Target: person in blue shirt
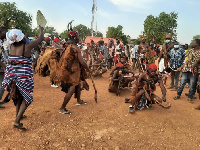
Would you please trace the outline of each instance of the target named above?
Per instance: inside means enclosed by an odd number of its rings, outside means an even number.
[[[173,48],[168,52],[169,60],[169,67],[171,70],[171,86],[168,88],[171,89],[175,88],[176,91],[178,89],[178,85],[179,77],[183,64],[184,66],[185,54],[185,50],[181,48],[180,47],[178,42],[175,42],[174,44],[174,48]]]
[[[28,43],[32,40],[29,39],[29,34],[26,34],[26,43]]]

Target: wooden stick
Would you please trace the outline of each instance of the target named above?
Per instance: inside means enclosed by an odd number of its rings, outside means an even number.
[[[97,103],[97,92],[94,81],[93,80],[92,74],[90,74],[90,77],[92,81],[95,92],[95,94],[94,98],[96,103]]]

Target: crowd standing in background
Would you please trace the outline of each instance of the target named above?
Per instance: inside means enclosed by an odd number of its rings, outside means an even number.
[[[66,93],[63,103],[60,108],[59,113],[64,114],[72,114],[65,108],[74,93],[77,99],[77,105],[88,104],[80,98],[83,83],[87,89],[86,76],[102,76],[102,74],[110,70],[110,78],[108,91],[119,96],[122,88],[128,88],[132,90],[132,97],[125,102],[130,102],[129,110],[130,114],[136,110],[141,110],[144,108],[150,108],[156,96],[153,92],[156,88],[156,83],[159,83],[163,96],[157,103],[167,102],[166,94],[166,90],[165,86],[169,86],[168,89],[177,91],[177,95],[173,98],[176,100],[181,99],[182,92],[186,84],[189,86],[188,100],[191,104],[196,99],[195,94],[198,86],[198,67],[194,71],[194,65],[199,66],[200,52],[200,39],[196,39],[192,41],[191,49],[188,48],[188,44],[182,45],[177,41],[173,41],[170,34],[166,35],[164,43],[148,43],[144,36],[140,36],[142,42],[137,42],[135,45],[131,44],[124,45],[120,40],[111,38],[106,42],[103,37],[97,42],[91,39],[90,43],[86,43],[79,41],[77,31],[70,31],[68,35],[68,39],[64,39],[52,36],[44,37],[43,31],[40,27],[40,35],[31,40],[28,34],[24,35],[20,30],[15,29],[9,30],[0,26],[0,45],[1,49],[0,66],[0,98],[1,100],[5,89],[8,91],[8,95],[0,103],[0,108],[4,108],[3,104],[8,102],[13,99],[16,109],[16,118],[14,122],[14,127],[20,129],[25,129],[20,121],[24,118],[24,113],[28,106],[32,103],[33,99],[32,95],[34,86],[33,79],[33,73],[37,73],[36,68],[44,62],[39,62],[43,58],[49,69],[51,78],[51,87],[57,88],[61,85],[62,91]],[[54,74],[51,73],[52,63],[50,62],[55,62]],[[166,85],[166,81],[170,76],[171,85]],[[49,52],[49,48],[54,50]],[[24,72],[19,72],[20,68]],[[16,97],[16,91],[18,91],[18,95]],[[82,71],[87,69],[87,72]]]

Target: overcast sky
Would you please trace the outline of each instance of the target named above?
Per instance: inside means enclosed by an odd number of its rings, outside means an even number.
[[[131,38],[137,38],[139,34],[143,31],[143,23],[147,16],[151,14],[157,16],[163,11],[167,13],[174,12],[178,13],[178,26],[177,30],[178,36],[178,41],[183,44],[191,41],[193,36],[200,34],[200,0],[97,0],[97,12],[96,16],[97,24],[97,30],[101,31],[105,37],[108,26],[112,26],[117,27],[117,25],[122,25],[124,33],[131,36]],[[55,27],[56,31],[59,33],[63,32],[67,27],[68,21],[75,20],[73,26],[81,24],[91,27],[92,13],[92,6],[93,0],[29,0],[6,0],[6,2],[10,2],[15,2],[19,10],[25,11],[33,16],[33,28],[37,26],[36,19],[37,9],[41,10],[47,20],[47,25]],[[5,1],[0,0],[0,2],[5,2]]]

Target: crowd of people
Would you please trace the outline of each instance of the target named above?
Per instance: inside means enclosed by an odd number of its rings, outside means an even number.
[[[38,64],[37,61],[39,57],[44,57],[48,47],[53,47],[49,59],[53,59],[56,63],[56,70],[51,78],[51,86],[56,88],[60,86],[62,91],[66,93],[64,100],[59,110],[60,114],[72,114],[66,107],[74,93],[77,100],[77,105],[88,104],[81,99],[81,91],[84,89],[89,90],[86,80],[89,76],[97,76],[109,71],[110,73],[110,81],[108,91],[120,96],[120,89],[125,88],[129,88],[132,92],[125,102],[130,103],[129,112],[132,113],[136,110],[140,110],[152,107],[152,104],[157,103],[161,105],[167,101],[166,94],[166,79],[171,76],[171,83],[168,89],[177,91],[177,95],[174,97],[174,101],[180,99],[184,88],[187,83],[189,87],[188,100],[192,104],[196,98],[195,95],[198,85],[198,68],[200,61],[200,39],[194,39],[189,50],[188,45],[180,45],[177,41],[173,41],[170,34],[165,37],[164,43],[156,44],[149,44],[144,36],[140,36],[141,41],[134,45],[125,45],[117,38],[115,44],[114,39],[110,38],[108,43],[105,43],[103,38],[96,43],[91,39],[91,43],[83,43],[79,41],[77,32],[70,29],[68,33],[68,39],[62,39],[59,37],[44,37],[43,28],[40,26],[40,35],[33,40],[28,39],[20,30],[16,29],[9,30],[4,27],[0,27],[1,60],[0,63],[0,98],[1,100],[5,89],[9,93],[0,103],[0,108],[4,108],[3,104],[8,102],[12,99],[16,107],[16,118],[14,122],[14,128],[25,130],[21,121],[24,117],[24,113],[27,108],[33,101],[33,91],[34,87],[33,76],[35,68]],[[154,94],[157,82],[160,87],[162,92],[162,99]],[[156,66],[156,59],[158,63]]]

